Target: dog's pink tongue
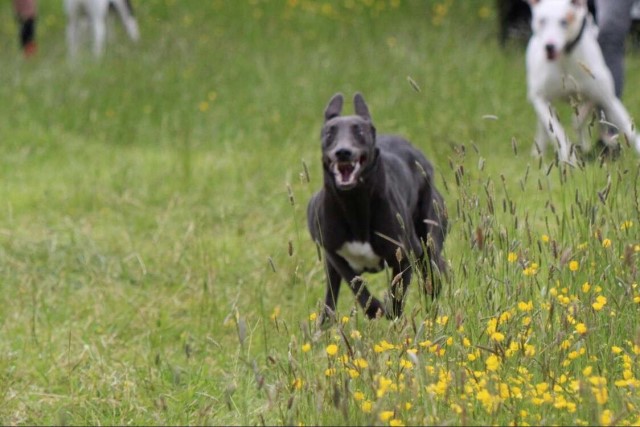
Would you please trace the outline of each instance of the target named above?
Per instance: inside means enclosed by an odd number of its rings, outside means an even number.
[[[345,164],[340,164],[338,165],[338,169],[341,175],[341,178],[343,182],[348,182],[354,169],[354,167],[349,163],[343,163]]]

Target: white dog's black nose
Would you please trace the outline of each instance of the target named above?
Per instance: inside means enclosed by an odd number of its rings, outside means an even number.
[[[550,43],[549,43],[545,45],[545,49],[546,53],[548,59],[554,59],[556,55],[556,48],[554,44]]]

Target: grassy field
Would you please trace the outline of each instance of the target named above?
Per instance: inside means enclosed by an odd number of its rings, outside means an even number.
[[[114,20],[106,56],[95,62],[87,49],[75,64],[67,61],[61,1],[41,0],[38,57],[25,61],[19,53],[10,2],[0,3],[0,305],[0,424],[192,424],[411,425],[639,424],[640,420],[640,341],[638,271],[640,255],[639,157],[626,147],[618,160],[590,161],[573,168],[556,164],[552,152],[539,161],[529,156],[536,118],[526,99],[523,48],[516,43],[500,50],[492,0],[221,1],[147,0],[135,2],[143,40],[133,46]],[[337,91],[364,93],[378,131],[406,135],[433,160],[449,212],[451,228],[444,252],[452,272],[441,297],[432,303],[412,284],[402,319],[366,321],[348,290],[343,288],[337,323],[321,329],[315,322],[324,293],[324,271],[306,229],[306,200],[321,186],[319,131],[326,102]],[[624,102],[632,115],[640,120],[640,57],[629,51]],[[376,295],[383,296],[388,277],[383,273],[366,277]]]

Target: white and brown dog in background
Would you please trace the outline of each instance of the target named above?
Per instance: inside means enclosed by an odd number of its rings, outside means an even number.
[[[604,124],[616,128],[620,142],[624,139],[640,153],[640,138],[636,135],[632,121],[625,107],[615,95],[613,78],[605,62],[597,39],[598,29],[587,9],[587,0],[529,0],[532,11],[532,35],[527,47],[526,58],[528,97],[538,115],[538,124],[533,151],[534,155],[542,155],[549,140],[556,144],[559,161],[575,163],[575,153],[552,105],[555,100],[572,100],[576,109],[574,123],[581,148],[586,152],[591,148],[591,142],[585,125],[594,108],[602,109]],[[615,138],[604,138],[605,145],[616,146]]]
[[[96,57],[101,57],[104,51],[107,33],[107,20],[109,9],[112,5],[117,12],[128,34],[132,41],[137,42],[140,36],[137,20],[135,19],[131,5],[130,0],[65,0],[64,5],[68,20],[67,29],[67,40],[70,56],[75,57],[78,51],[81,35],[81,28],[84,18],[86,18],[93,35],[93,52]]]

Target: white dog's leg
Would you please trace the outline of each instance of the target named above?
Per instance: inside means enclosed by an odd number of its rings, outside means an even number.
[[[579,139],[579,143],[584,153],[588,152],[591,148],[591,138],[587,129],[586,124],[587,120],[591,114],[593,110],[594,106],[592,102],[583,102],[578,108],[577,114],[573,116],[574,127],[576,130]]]
[[[541,157],[545,152],[547,144],[549,140],[545,125],[539,118],[537,121],[536,135],[535,136],[534,143],[531,150],[531,155],[534,157]]]
[[[128,6],[125,0],[113,0],[113,3],[119,15],[128,34],[132,41],[137,42],[140,38],[138,25],[136,20]]]
[[[618,98],[609,98],[607,103],[602,105],[605,115],[605,119],[616,127],[621,134],[623,134],[630,144],[640,153],[640,137],[635,133],[632,121],[626,109]]]
[[[541,97],[532,97],[531,102],[545,131],[552,142],[557,143],[559,161],[575,164],[575,156],[571,149],[571,144],[551,105]]]
[[[100,58],[103,54],[105,41],[106,37],[106,24],[104,18],[102,19],[96,17],[92,17],[92,25],[94,40],[93,48],[93,52],[96,58]]]
[[[68,47],[68,53],[70,58],[74,58],[77,54],[79,41],[79,26],[80,16],[79,16],[77,4],[70,0],[65,0],[65,13],[66,11],[68,21],[66,29],[66,35]]]

